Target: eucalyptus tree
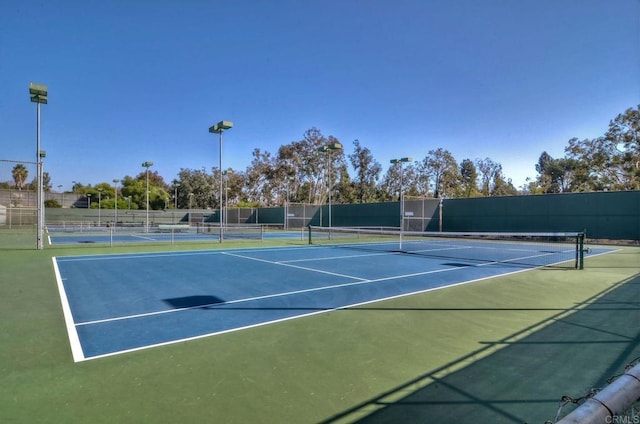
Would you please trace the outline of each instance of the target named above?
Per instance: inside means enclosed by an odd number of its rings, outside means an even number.
[[[425,158],[420,162],[418,172],[423,175],[428,176],[430,181],[433,181],[434,188],[433,193],[433,197],[443,197],[447,196],[451,197],[455,195],[456,190],[460,180],[458,165],[454,157],[449,151],[442,148],[439,148],[434,150],[430,150]]]
[[[359,140],[353,141],[354,149],[353,153],[348,156],[356,175],[353,185],[355,189],[356,199],[359,203],[368,203],[376,200],[376,184],[382,169],[381,165],[375,160],[371,152],[368,148],[361,146]]]
[[[270,153],[256,148],[252,153],[253,158],[251,164],[246,169],[246,175],[245,196],[248,202],[264,205],[269,205],[273,203],[274,197],[272,191],[272,185],[275,174],[275,162],[272,158]]]
[[[609,143],[615,146],[618,152],[619,160],[623,172],[623,176],[619,181],[621,189],[629,190],[632,189],[640,189],[640,104],[635,108],[630,108],[618,115],[615,119],[610,122],[608,131],[605,136]]]
[[[479,180],[481,196],[487,197],[491,196],[494,189],[494,182],[496,181],[496,177],[502,175],[502,165],[499,163],[494,161],[490,158],[486,157],[485,159],[476,159],[475,164],[479,174],[480,180]]]

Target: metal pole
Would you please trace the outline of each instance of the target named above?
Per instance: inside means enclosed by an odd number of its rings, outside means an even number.
[[[43,219],[42,178],[42,160],[40,156],[40,104],[38,101],[37,106],[37,148],[36,152],[37,174],[38,187],[37,188],[37,250],[43,250]]]
[[[443,230],[443,200],[441,197],[439,200],[439,231],[442,232]]]
[[[115,192],[115,197],[114,208],[115,212],[114,221],[114,230],[117,225],[117,186],[117,182],[118,181],[114,180]]]
[[[220,217],[219,243],[223,243],[223,199],[222,195],[223,187],[222,161],[222,130],[220,130],[219,135],[219,159],[220,181],[219,181]]]
[[[331,228],[332,226],[332,210],[331,206],[332,202],[331,203],[332,197],[332,167],[333,169],[331,158],[332,160],[332,155],[330,152],[328,156],[329,158],[329,178],[328,185],[329,183],[328,190],[329,190],[328,197],[328,227]],[[331,239],[331,231],[329,235]]]
[[[179,186],[175,185],[174,188],[174,199],[175,203],[174,208],[177,209],[177,187]]]
[[[405,216],[404,211],[404,204],[403,181],[403,163],[404,162],[400,161],[400,194],[399,198],[400,202],[400,211],[401,215],[400,224],[401,225],[399,239],[399,250],[402,250],[402,242],[404,227],[404,220]]]
[[[228,226],[228,178],[228,173],[226,173],[225,176],[225,188],[224,192],[225,200],[225,225]]]
[[[149,178],[148,173],[149,167],[146,167],[146,215],[145,228],[145,232],[148,233],[149,231]]]

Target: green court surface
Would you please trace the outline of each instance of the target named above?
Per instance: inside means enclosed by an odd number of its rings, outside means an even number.
[[[30,250],[31,239],[19,243],[3,231],[0,236],[0,423],[194,423],[385,423],[424,422],[487,423],[541,423],[554,418],[561,395],[577,397],[623,370],[626,363],[640,355],[640,302],[640,247],[625,247],[615,253],[586,259],[585,270],[543,268],[515,274],[220,335],[78,363],[73,362],[51,257],[210,248],[201,245],[96,247],[76,246],[47,247],[42,251]],[[277,240],[259,246],[279,244],[290,246],[300,242]]]

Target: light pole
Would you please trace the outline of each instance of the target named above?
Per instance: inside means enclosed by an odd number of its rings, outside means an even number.
[[[87,205],[87,209],[90,209],[91,205],[91,193],[87,193],[87,197],[88,201]]]
[[[101,223],[101,194],[103,190],[102,188],[98,188],[97,191],[98,191],[99,199],[99,203],[98,210],[99,208],[98,215],[98,227],[100,227]]]
[[[400,229],[399,248],[402,249],[402,236],[404,229],[404,221],[405,217],[404,206],[404,201],[403,178],[403,163],[411,162],[414,160],[410,157],[405,157],[403,158],[390,160],[390,163],[395,165],[399,164],[400,170],[400,187],[399,192],[400,212],[401,216],[400,221]]]
[[[177,195],[178,195],[177,191],[180,184],[176,182],[175,184],[174,182],[174,198],[175,204],[174,208],[177,209],[178,207],[178,199]]]
[[[342,150],[342,146],[340,142],[335,142],[326,145],[319,148],[318,151],[322,153],[328,153],[330,160],[329,168],[328,187],[328,227],[331,228],[332,224],[332,212],[331,208],[332,204],[331,200],[332,196],[332,171],[333,167],[332,156],[331,152]]]
[[[219,161],[220,179],[219,183],[220,215],[220,225],[219,242],[222,243],[223,241],[223,200],[222,196],[223,186],[222,163],[222,135],[223,131],[227,130],[233,127],[233,123],[230,121],[226,121],[222,120],[208,129],[210,133],[215,133],[219,134]]]
[[[48,104],[48,90],[47,86],[30,82],[29,87],[30,100],[37,104],[36,135],[36,152],[37,174],[37,219],[38,223],[37,227],[37,249],[42,251],[43,247],[44,208],[43,183],[42,160],[44,156],[44,152],[41,152],[40,129],[40,104]]]
[[[406,157],[402,158],[389,160],[391,164],[395,165],[399,164],[400,170],[400,182],[399,197],[401,216],[400,224],[402,229],[404,226],[404,203],[403,180],[403,163],[408,163],[414,160],[410,157]]]
[[[146,167],[146,215],[145,232],[149,232],[149,167],[153,166],[153,162],[149,161],[145,161],[147,162],[142,163],[142,167]]]
[[[57,186],[61,194],[61,206],[63,209],[64,205],[64,191],[62,189],[62,185],[59,185]]]
[[[115,189],[115,197],[114,208],[115,212],[114,223],[114,231],[116,230],[117,224],[117,205],[118,201],[117,192],[117,186],[120,181],[119,179],[113,179],[113,181]]]
[[[131,209],[131,198],[132,198],[131,196],[127,196],[128,204],[128,209],[129,213]]]
[[[229,175],[233,173],[233,170],[229,168],[223,172],[225,179],[225,221],[225,225],[228,225],[228,213],[227,215],[228,209],[228,192],[229,188],[228,185]]]
[[[289,200],[290,182],[294,181],[294,176],[290,175],[288,175],[285,180],[285,186],[286,192],[285,196],[284,213],[284,230],[287,231],[288,229],[288,216]]]

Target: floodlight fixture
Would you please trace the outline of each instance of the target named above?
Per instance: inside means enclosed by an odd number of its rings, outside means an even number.
[[[229,121],[225,121],[223,120],[214,125],[209,128],[209,132],[212,133],[220,133],[233,127],[233,122]]]
[[[29,90],[30,98],[31,102],[42,104],[48,104],[48,90],[46,85],[39,84],[35,83],[29,83]]]
[[[402,163],[413,162],[413,161],[412,157],[403,157],[405,158],[396,159],[392,159],[391,158],[390,163],[394,164],[398,163]]]

